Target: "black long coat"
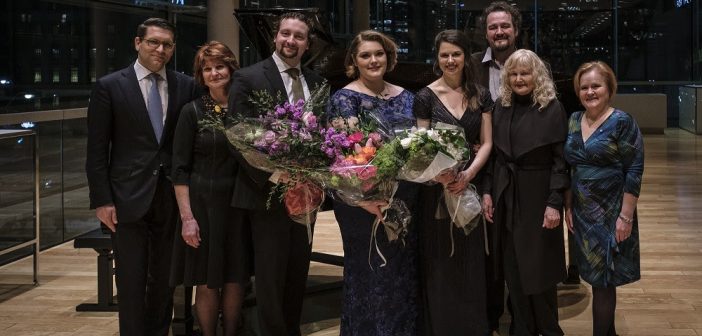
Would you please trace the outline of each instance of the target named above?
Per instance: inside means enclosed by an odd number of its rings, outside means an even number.
[[[493,115],[493,144],[494,154],[486,180],[486,188],[491,193],[495,209],[493,226],[495,241],[492,248],[498,262],[502,260],[502,238],[504,234],[512,234],[520,277],[525,295],[540,293],[564,279],[566,274],[564,244],[562,226],[552,229],[542,228],[546,205],[561,211],[563,203],[563,192],[569,185],[567,166],[563,157],[563,147],[567,133],[567,116],[560,102],[555,99],[542,110],[528,103],[521,105],[513,100],[512,107],[502,107],[501,98],[497,100]]]

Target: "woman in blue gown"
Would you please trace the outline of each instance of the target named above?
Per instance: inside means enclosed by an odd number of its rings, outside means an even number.
[[[341,324],[341,335],[360,335],[364,336],[383,335],[391,336],[416,335],[419,329],[419,321],[417,262],[417,238],[415,225],[411,223],[403,239],[389,241],[383,226],[375,227],[374,222],[381,213],[382,202],[364,202],[357,206],[348,205],[335,198],[334,212],[341,231],[344,253],[344,279]],[[347,75],[355,80],[335,93],[331,98],[327,110],[327,116],[334,127],[355,123],[361,110],[370,111],[392,126],[404,125],[412,116],[413,94],[402,88],[384,81],[383,76],[396,65],[397,45],[385,35],[374,31],[365,31],[358,34],[351,43],[346,59]],[[412,210],[417,190],[408,183],[400,183],[396,195]],[[372,232],[375,228],[375,241],[371,250]]]
[[[610,106],[610,100],[616,92],[616,79],[610,67],[601,62],[590,62],[582,65],[574,76],[574,87],[586,111],[572,113],[569,121],[568,136],[564,151],[566,160],[571,166],[571,190],[566,196],[566,220],[570,230],[574,232],[576,260],[581,277],[593,287],[593,336],[616,336],[614,319],[616,304],[616,287],[640,280],[640,257],[638,227],[638,218],[635,210],[640,191],[644,156],[642,135],[634,119],[627,113]]]

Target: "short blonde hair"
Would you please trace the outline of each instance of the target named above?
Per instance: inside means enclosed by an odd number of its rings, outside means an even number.
[[[354,60],[358,52],[358,48],[362,41],[370,41],[379,43],[385,51],[387,58],[387,65],[386,72],[392,71],[397,63],[397,45],[393,40],[384,34],[373,30],[366,30],[357,34],[351,42],[346,55],[344,64],[346,69],[345,73],[349,78],[356,79],[360,74],[354,62]]]
[[[580,80],[583,75],[588,72],[593,71],[598,71],[600,75],[604,77],[607,88],[609,92],[609,98],[611,99],[617,91],[617,82],[616,77],[612,69],[605,63],[601,61],[585,62],[579,67],[575,74],[573,78],[574,88],[576,96],[578,96],[580,88]]]
[[[531,69],[535,87],[532,93],[533,105],[539,105],[540,110],[546,107],[550,102],[556,98],[555,86],[552,79],[550,72],[543,61],[532,51],[524,49],[519,49],[512,54],[507,60],[501,74],[501,79],[500,94],[502,106],[507,107],[511,106],[512,95],[513,91],[509,82],[509,72],[518,66],[522,66]]]

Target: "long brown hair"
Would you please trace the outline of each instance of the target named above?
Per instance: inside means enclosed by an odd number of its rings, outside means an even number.
[[[469,43],[466,35],[462,31],[456,30],[445,30],[438,33],[435,38],[435,50],[436,56],[434,66],[434,72],[438,75],[444,75],[438,66],[439,60],[438,54],[441,43],[449,43],[458,47],[463,51],[464,57],[464,62],[462,78],[462,85],[464,98],[471,110],[478,110],[480,99],[484,89],[478,83],[477,72],[471,59]]]

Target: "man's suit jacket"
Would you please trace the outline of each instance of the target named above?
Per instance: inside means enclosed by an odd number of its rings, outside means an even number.
[[[490,88],[489,83],[489,72],[490,62],[482,63],[482,61],[486,54],[486,50],[482,50],[484,51],[473,53],[471,57],[477,71],[478,75],[479,84],[483,86],[488,89]]]
[[[279,91],[283,97],[287,97],[285,86],[272,56],[262,61],[237,71],[233,75],[228,104],[234,114],[249,117],[257,117],[261,111],[256,111],[249,98],[253,91],[266,90],[275,98]],[[268,181],[270,174],[254,168],[247,164],[240,154],[236,153],[237,158],[242,168],[237,174],[231,205],[238,208],[247,209],[264,210],[270,189],[274,185]],[[309,69],[302,67],[302,74],[311,92],[317,85],[323,84],[324,78]],[[271,207],[280,207],[279,202],[272,202]]]
[[[88,109],[88,136],[86,168],[90,192],[90,205],[91,209],[110,204],[115,204],[118,222],[133,222],[144,216],[149,208],[154,195],[160,174],[170,173],[174,129],[182,106],[192,100],[194,95],[194,83],[191,77],[172,71],[167,71],[168,95],[168,107],[161,142],[157,141],[147,110],[133,64],[125,68],[100,78],[96,83],[92,92]]]

